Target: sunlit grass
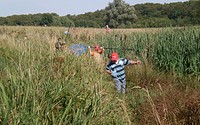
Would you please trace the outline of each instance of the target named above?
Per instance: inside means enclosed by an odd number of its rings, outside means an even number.
[[[199,97],[199,67],[198,56],[199,58],[198,48],[199,28],[190,28],[182,30],[166,29],[157,29],[153,32],[144,32],[154,29],[141,29],[137,32],[127,31],[125,29],[119,33],[114,30],[113,33],[105,34],[104,29],[71,29],[71,36],[62,35],[66,28],[48,27],[0,27],[0,107],[0,123],[3,124],[81,124],[116,124],[120,125],[129,124],[195,124],[200,118],[198,103],[200,102]],[[126,57],[130,59],[141,59],[144,65],[138,66],[130,66],[126,67],[127,79],[127,87],[125,96],[119,95],[115,90],[112,82],[112,78],[105,73],[105,66],[108,60],[107,55],[113,51],[117,51],[121,57]],[[68,47],[72,44],[80,43],[88,45],[100,44],[105,47],[121,48],[120,49],[106,50],[104,54],[104,64],[98,67],[87,52],[80,56],[74,55],[68,51],[64,52],[56,53],[54,49],[54,44],[60,36],[66,42]],[[186,67],[186,73],[184,73],[184,67],[178,67],[183,64],[178,60],[184,56],[185,49],[189,49],[192,54],[185,57],[186,61],[191,60],[189,67]],[[133,48],[133,50],[127,51],[123,51],[124,48]],[[187,109],[196,115],[188,114]],[[176,52],[172,57],[170,52]],[[180,44],[185,46],[180,48]],[[190,115],[192,119],[187,119]],[[141,89],[135,86],[143,87]],[[188,70],[193,72],[187,72]]]

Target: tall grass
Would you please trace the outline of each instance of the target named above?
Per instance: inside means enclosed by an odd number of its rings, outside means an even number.
[[[182,74],[192,74],[192,78],[199,78],[199,62],[197,61],[199,57],[198,51],[199,44],[198,40],[199,36],[199,29],[197,28],[180,30],[166,29],[161,32],[123,33],[115,32],[108,34],[102,33],[102,30],[92,29],[93,33],[85,29],[81,31],[76,29],[72,30],[72,36],[67,37],[62,34],[65,28],[25,27],[0,27],[0,106],[0,124],[82,124],[116,124],[120,125],[129,124],[194,124],[199,123],[199,87],[196,83],[199,83],[198,79],[192,79],[177,77],[172,71]],[[127,74],[127,93],[123,96],[117,94],[114,89],[111,78],[104,72],[106,62],[108,62],[107,55],[113,51],[118,51],[121,57],[125,56],[131,59],[138,58],[143,60],[143,65],[138,67],[132,66],[126,68]],[[121,49],[111,50],[106,50],[104,54],[105,63],[101,66],[97,66],[88,53],[78,56],[74,55],[68,51],[57,53],[54,50],[54,44],[59,37],[66,40],[68,46],[75,43],[81,43],[87,45],[100,44],[106,47],[115,47]],[[184,58],[189,65],[184,68],[186,64],[179,59]],[[123,48],[134,48],[130,51],[124,51]],[[138,89],[135,85],[140,85],[143,89]],[[156,67],[162,70],[156,70],[155,65]],[[172,57],[172,53],[176,52]],[[174,98],[170,97],[174,94]],[[184,52],[189,51],[189,54]],[[161,72],[164,70],[168,72]]]
[[[101,41],[103,45],[107,47],[117,48],[119,49],[113,49],[108,51],[108,53],[115,51],[119,52],[122,57],[126,56],[132,58],[137,57],[141,59],[148,59],[148,61],[151,61],[158,70],[169,72],[174,72],[175,74],[179,74],[180,76],[187,75],[194,76],[199,79],[200,67],[200,61],[199,63],[200,57],[200,47],[199,43],[200,35],[200,31],[199,27],[189,27],[187,28],[181,28],[173,29],[168,28],[160,30],[160,32],[144,33],[136,33],[125,35],[127,34],[113,34],[105,36],[105,38]]]

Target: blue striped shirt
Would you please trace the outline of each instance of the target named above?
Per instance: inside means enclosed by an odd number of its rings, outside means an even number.
[[[111,61],[109,62],[106,68],[106,70],[112,71],[111,72],[111,74],[114,79],[117,79],[121,81],[121,80],[125,80],[125,65],[129,65],[130,64],[130,60],[124,59],[125,58],[121,58],[115,63],[114,63]]]

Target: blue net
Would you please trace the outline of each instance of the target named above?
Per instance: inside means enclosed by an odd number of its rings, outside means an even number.
[[[88,48],[86,45],[80,44],[74,44],[69,47],[72,53],[73,53],[79,56],[86,52]]]

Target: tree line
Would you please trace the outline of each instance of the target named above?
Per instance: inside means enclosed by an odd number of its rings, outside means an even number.
[[[200,1],[194,1],[180,2],[164,4],[152,3],[146,3],[142,4],[130,5],[126,3],[122,0],[114,0],[113,2],[108,4],[108,6],[104,9],[93,12],[89,12],[84,14],[74,15],[59,16],[58,14],[54,13],[43,13],[23,15],[15,15],[4,17],[0,17],[0,25],[4,25],[15,26],[17,25],[22,26],[58,26],[67,27],[71,26],[80,27],[91,27],[96,28],[105,27],[106,24],[113,28],[133,28],[154,27],[158,27],[181,26],[192,26],[200,24]]]

